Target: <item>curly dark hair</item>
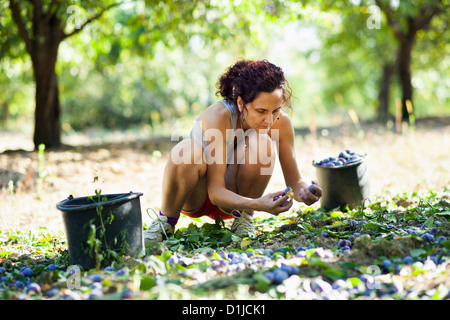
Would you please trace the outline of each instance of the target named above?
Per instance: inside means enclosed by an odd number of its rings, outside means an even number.
[[[277,89],[282,89],[283,93],[283,107],[291,109],[291,102],[292,92],[281,68],[273,64],[266,60],[262,60],[256,61],[240,59],[235,64],[228,68],[224,74],[219,79],[216,85],[217,90],[216,95],[220,95],[225,99],[237,105],[237,99],[239,95],[245,104],[252,102],[261,92],[265,92],[270,93]]]

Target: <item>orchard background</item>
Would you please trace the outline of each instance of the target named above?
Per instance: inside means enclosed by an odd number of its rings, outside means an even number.
[[[153,0],[117,1],[6,1],[0,3],[0,110],[0,299],[109,299],[231,299],[315,300],[326,299],[447,299],[450,286],[448,250],[450,114],[448,88],[448,8],[442,0],[393,1],[389,0],[313,1],[157,1]],[[68,256],[64,224],[55,204],[71,195],[78,197],[107,193],[142,192],[141,205],[145,228],[151,223],[146,208],[160,208],[162,173],[171,147],[177,142],[171,139],[174,132],[187,134],[199,113],[219,98],[215,96],[215,82],[225,69],[239,58],[266,59],[282,67],[294,93],[292,119],[296,132],[297,161],[306,181],[317,178],[313,162],[349,149],[366,156],[372,198],[353,211],[341,207],[326,213],[318,204],[308,207],[298,203],[288,212],[275,218],[264,213],[256,213],[257,238],[238,238],[219,220],[181,218],[176,234],[159,245],[146,247],[146,256],[138,259],[123,257],[90,270],[74,269]],[[286,188],[278,162],[267,192]]]

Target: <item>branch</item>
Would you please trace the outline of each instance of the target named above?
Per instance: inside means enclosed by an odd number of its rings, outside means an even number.
[[[416,20],[415,26],[415,30],[413,31],[419,31],[417,30],[425,29],[431,21],[433,17],[441,13],[443,10],[437,6],[434,6],[431,11],[430,8],[426,8],[423,12]]]
[[[34,54],[33,53],[33,43],[30,38],[27,30],[23,21],[21,17],[19,5],[13,0],[10,0],[10,7],[12,14],[12,16],[19,29],[19,32],[24,40],[26,48],[30,55]]]
[[[393,31],[394,35],[401,41],[403,41],[406,39],[405,35],[401,30],[398,23],[393,16],[393,12],[390,6],[389,5],[385,6],[380,0],[375,0],[375,1],[377,5],[385,14],[389,25]]]
[[[48,24],[48,22],[52,16],[52,10],[54,6],[58,1],[59,0],[52,0],[50,4],[43,20],[44,24]]]
[[[41,30],[41,24],[42,8],[42,4],[40,0],[34,0],[32,1],[33,9],[33,35],[36,40],[40,34]]]
[[[68,34],[63,34],[63,39],[65,39],[74,35],[78,33],[82,30],[83,30],[85,26],[98,19],[108,10],[112,8],[121,4],[123,3],[119,2],[118,3],[114,3],[108,6],[103,9],[98,13],[92,17],[90,18],[78,28]]]

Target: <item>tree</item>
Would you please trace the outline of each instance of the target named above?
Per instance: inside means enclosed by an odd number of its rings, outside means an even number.
[[[336,74],[336,68],[340,67],[341,79],[345,73],[352,72],[353,85],[358,86],[370,79],[378,76],[378,91],[377,116],[379,120],[385,120],[389,115],[390,92],[394,78],[397,74],[402,94],[402,120],[409,121],[407,102],[413,100],[411,78],[412,50],[418,36],[429,43],[428,49],[421,54],[430,55],[439,50],[442,40],[435,36],[435,41],[430,41],[424,37],[424,29],[428,28],[427,33],[430,33],[431,20],[434,19],[445,10],[441,0],[424,1],[361,0],[345,1],[324,0],[318,2],[320,10],[338,13],[341,21],[339,25],[326,31],[324,56],[331,55],[331,62],[335,61],[335,55],[345,56],[350,59],[340,62],[339,66],[335,66],[330,70],[330,74]],[[362,67],[367,70],[368,65],[370,69],[371,76],[364,80]],[[383,11],[387,19],[382,21]],[[436,68],[437,64],[432,63]]]
[[[416,1],[412,2],[408,1],[400,1],[398,7],[393,6],[390,0],[375,0],[376,4],[385,15],[388,25],[398,41],[397,57],[396,64],[402,90],[402,121],[409,122],[408,110],[407,105],[407,101],[413,102],[413,87],[411,81],[412,77],[411,66],[413,48],[419,31],[427,29],[430,25],[433,18],[445,11],[445,4],[440,0]]]
[[[335,96],[337,90],[343,95],[348,91],[357,91],[361,97],[359,100],[366,104],[376,104],[376,117],[380,120],[386,120],[389,115],[389,107],[391,80],[395,70],[396,59],[395,50],[395,40],[386,26],[375,21],[373,26],[371,19],[373,11],[363,4],[357,4],[350,2],[333,3],[330,12],[338,16],[334,17],[338,22],[330,28],[326,28],[322,32],[323,42],[322,59],[327,69],[328,77],[336,79],[327,84],[329,95]],[[338,79],[334,76],[339,73]],[[378,94],[373,93],[377,90]]]
[[[78,25],[69,33],[65,32],[67,23],[72,20],[68,14],[69,11],[61,1],[55,0],[45,4],[40,0],[35,0],[24,3],[16,0],[9,0],[9,6],[12,16],[32,62],[35,85],[35,124],[33,141],[36,149],[39,144],[44,144],[48,147],[56,147],[61,145],[61,130],[60,119],[61,109],[59,95],[57,75],[55,71],[60,43],[66,39],[78,33],[92,22],[98,19],[109,9],[120,4],[115,2],[111,3],[100,1],[92,1],[93,7],[96,7],[95,13],[83,23]]]
[[[26,52],[30,55],[33,67],[33,72],[36,89],[35,98],[35,124],[33,141],[36,149],[39,144],[44,144],[48,147],[58,147],[61,143],[61,125],[60,121],[61,111],[58,84],[58,78],[55,69],[57,62],[59,45],[66,39],[79,33],[93,22],[99,20],[104,14],[112,8],[123,4],[125,7],[138,6],[142,9],[140,14],[125,14],[125,23],[133,26],[135,39],[129,39],[123,42],[133,48],[133,53],[139,54],[143,56],[151,56],[152,48],[158,41],[170,46],[188,43],[190,37],[194,34],[201,34],[208,39],[219,39],[227,41],[239,34],[250,34],[246,10],[238,10],[233,0],[218,2],[213,4],[209,1],[203,0],[186,1],[134,0],[113,1],[87,0],[72,1],[68,7],[61,0],[33,0],[27,1],[9,0],[9,7],[12,18],[22,39]],[[73,18],[84,19],[78,16],[80,12],[86,13],[88,17],[81,21]],[[260,4],[261,0],[254,0],[252,4]],[[224,10],[229,15],[223,20]],[[1,12],[5,9],[0,6]],[[4,30],[10,30],[10,26]]]

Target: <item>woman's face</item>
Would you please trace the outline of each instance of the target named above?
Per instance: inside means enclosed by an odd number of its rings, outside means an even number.
[[[237,101],[241,116],[246,119],[243,122],[243,129],[246,130],[251,128],[257,131],[263,130],[264,131],[268,131],[271,127],[279,115],[281,111],[283,99],[283,93],[282,89],[277,89],[270,93],[262,92],[251,102],[244,105],[243,100],[239,96]]]

